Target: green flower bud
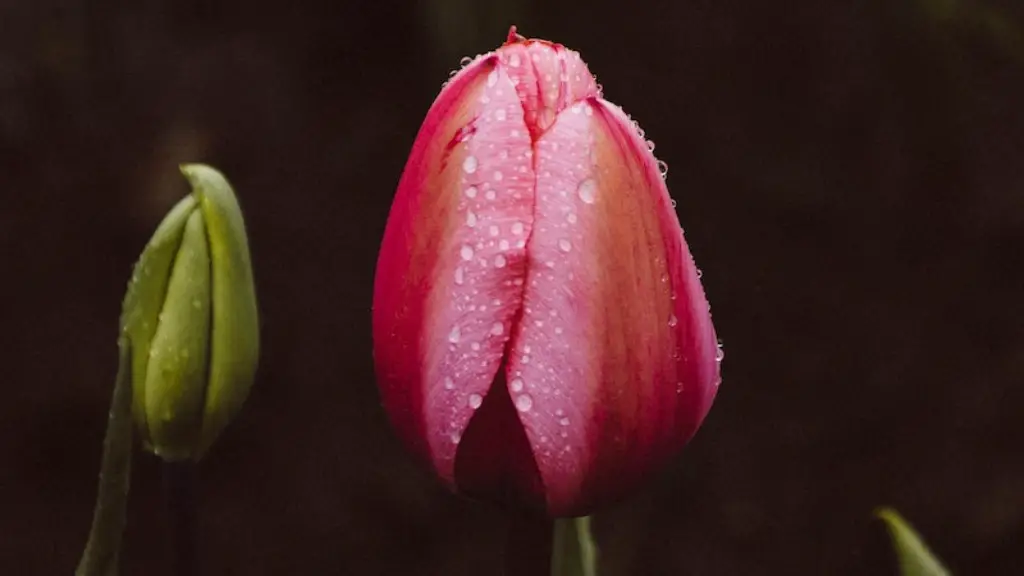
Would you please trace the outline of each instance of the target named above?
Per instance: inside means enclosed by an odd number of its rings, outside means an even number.
[[[139,258],[123,304],[121,328],[131,343],[132,413],[146,448],[168,461],[199,459],[240,409],[248,395],[257,366],[259,343],[257,306],[245,226],[235,194],[223,175],[207,165],[189,164],[180,169],[194,190],[166,215]]]

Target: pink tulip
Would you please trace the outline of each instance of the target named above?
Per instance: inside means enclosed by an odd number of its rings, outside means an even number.
[[[707,301],[655,157],[624,111],[606,100],[579,54],[558,44],[519,37],[513,27],[506,45],[467,64],[441,91],[419,131],[395,197],[379,255],[373,309],[374,355],[383,402],[397,431],[411,451],[455,491],[488,499],[533,505],[553,516],[581,515],[620,497],[674,455],[694,434],[710,408],[719,383],[719,351]]]

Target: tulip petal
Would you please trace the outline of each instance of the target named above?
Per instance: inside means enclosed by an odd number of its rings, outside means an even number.
[[[434,103],[421,128],[401,180],[384,235],[376,272],[374,302],[374,353],[382,399],[399,434],[423,461],[434,466],[441,478],[454,485],[454,461],[457,447],[472,415],[480,407],[500,367],[514,318],[520,307],[526,257],[525,247],[532,220],[534,172],[530,137],[515,88],[494,55],[479,58],[454,77]]]
[[[150,442],[146,420],[144,393],[149,361],[148,350],[158,326],[158,318],[163,305],[173,263],[184,233],[186,222],[198,204],[193,197],[185,197],[174,206],[157,228],[135,266],[122,308],[121,329],[131,341],[132,359],[132,406],[133,418],[138,425],[143,444],[149,446]]]
[[[509,391],[528,436],[543,480],[550,512],[555,515],[584,514],[595,502],[618,496],[684,444],[697,429],[713,397],[718,378],[716,342],[705,298],[669,197],[653,157],[621,111],[599,99],[589,99],[564,110],[535,144],[537,174],[535,222],[529,245],[528,275],[522,317],[513,335],[507,366]]]
[[[211,262],[212,290],[211,296],[212,316],[209,375],[201,434],[194,458],[200,459],[221,432],[240,410],[249,394],[257,368],[259,352],[259,321],[251,259],[243,216],[234,191],[223,175],[212,167],[200,164],[188,164],[181,167],[181,172],[190,183],[201,208],[206,228]]]
[[[578,53],[559,44],[538,40],[525,40],[505,45],[499,52],[503,70],[507,73],[515,86],[531,135],[535,140],[550,128],[559,113],[574,103],[586,98],[600,96],[595,79]]]
[[[207,366],[210,332],[210,257],[202,212],[196,209],[189,216],[170,276],[157,330],[152,340],[149,355],[149,366],[143,399],[148,417],[148,431],[154,452],[166,460],[185,460],[192,454],[198,436],[206,394]]]

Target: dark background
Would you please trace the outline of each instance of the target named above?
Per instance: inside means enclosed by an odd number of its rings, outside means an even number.
[[[900,509],[958,574],[1008,574],[1024,561],[1024,324],[1024,6],[1008,0],[685,1],[680,2],[397,0],[343,2],[0,0],[0,356],[4,391],[0,410],[0,574],[70,574],[78,560],[92,511],[103,430],[115,368],[117,319],[130,268],[163,214],[188,190],[176,167],[180,161],[205,161],[222,169],[238,190],[249,228],[263,324],[261,369],[249,403],[201,466],[200,552],[204,574],[496,574],[503,543],[502,518],[485,507],[450,496],[407,460],[379,407],[372,369],[369,314],[376,252],[396,185],[419,123],[458,59],[498,47],[513,22],[525,35],[556,40],[580,51],[612,100],[638,119],[670,168],[668,183],[703,277],[727,355],[719,398],[701,432],[668,471],[596,522],[610,575],[892,574],[895,563],[873,507],[887,503]],[[127,576],[169,574],[159,467],[152,457],[137,458],[123,562]]]

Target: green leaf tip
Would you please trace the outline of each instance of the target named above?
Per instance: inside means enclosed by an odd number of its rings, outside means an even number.
[[[950,576],[951,574],[930,550],[919,535],[910,524],[906,522],[898,512],[891,508],[883,507],[875,510],[875,516],[884,521],[892,539],[897,554],[901,576]]]

